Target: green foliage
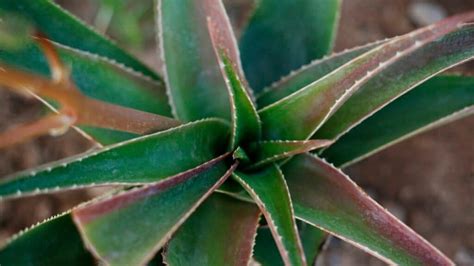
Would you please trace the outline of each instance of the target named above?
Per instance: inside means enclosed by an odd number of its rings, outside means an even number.
[[[465,23],[474,20],[474,12],[456,16],[412,33],[329,56],[335,35],[341,1],[300,0],[296,1],[261,0],[249,20],[238,45],[222,2],[218,0],[160,0],[155,4],[164,80],[126,52],[48,0],[0,1],[0,10],[7,20],[24,19],[53,41],[52,48],[71,72],[70,81],[81,92],[95,100],[104,111],[124,106],[113,119],[141,117],[142,113],[130,114],[134,109],[180,120],[182,124],[160,132],[148,131],[143,135],[127,133],[132,131],[101,128],[101,124],[76,124],[103,146],[88,153],[14,175],[0,182],[0,200],[78,188],[111,185],[115,190],[72,209],[67,213],[48,220],[12,238],[0,251],[0,265],[93,265],[96,260],[108,265],[159,265],[163,260],[169,265],[247,265],[251,260],[266,265],[313,265],[328,235],[334,235],[391,264],[416,265],[451,265],[449,259],[370,198],[336,166],[346,166],[410,136],[474,112],[474,77],[436,75],[444,70],[474,57],[474,25]],[[63,85],[64,80],[55,80],[54,73],[62,69],[55,64],[51,52],[18,32],[19,44],[0,45],[0,64],[14,68],[29,78],[53,76],[50,87]],[[142,36],[137,35],[140,18],[147,10],[139,9],[126,19],[127,1],[104,1],[96,25],[127,26],[127,36],[135,44]],[[23,80],[13,81],[3,77],[0,70],[0,84],[32,90]]]

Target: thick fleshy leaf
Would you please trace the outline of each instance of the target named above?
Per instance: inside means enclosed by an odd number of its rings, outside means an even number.
[[[266,226],[262,226],[258,229],[254,252],[254,258],[261,266],[275,266],[284,265],[283,260],[282,260],[272,236],[270,229]],[[316,260],[322,245],[327,237],[327,234],[313,226],[300,222],[298,229],[308,263],[308,265],[315,265]]]
[[[399,66],[396,71],[396,78],[389,81],[394,83],[407,84],[403,82],[398,82],[396,79],[410,80],[414,82],[420,82],[446,68],[462,62],[474,56],[474,25],[460,26],[463,21],[467,21],[474,18],[474,12],[450,18],[431,26],[392,40],[356,58],[317,81],[269,106],[259,111],[262,122],[264,139],[305,139],[313,135],[330,116],[355,92],[364,84],[376,77],[384,80],[384,70],[396,65],[404,60],[415,57],[417,63],[410,67]],[[383,92],[377,91],[371,94],[369,98],[381,98],[396,91],[384,88]],[[395,86],[398,90],[402,90],[399,86]],[[327,135],[316,135],[320,137]]]
[[[474,23],[453,33],[448,35],[442,39],[428,44],[406,56],[402,57],[392,64],[388,66],[373,77],[343,104],[316,133],[315,138],[327,137],[333,139],[339,137],[366,118],[381,108],[435,74],[447,68],[465,61],[474,57]]]
[[[165,79],[176,117],[184,121],[190,121],[206,117],[218,117],[230,120],[230,110],[227,89],[216,59],[207,25],[209,17],[218,27],[219,34],[223,42],[222,45],[228,49],[228,54],[232,62],[238,63],[239,56],[232,29],[221,0],[177,0],[173,1],[158,0],[158,22],[160,29],[161,56],[164,64]]]
[[[287,186],[281,172],[277,166],[270,166],[257,172],[247,173],[235,172],[233,176],[247,191],[255,201],[261,210],[268,223],[282,258],[286,265],[305,265],[306,263],[300,239],[297,230],[294,215],[293,208]]]
[[[351,130],[323,152],[321,156],[338,166],[347,166],[405,139],[419,133],[474,113],[474,77],[450,76],[436,76],[388,105]]]
[[[305,141],[263,141],[251,143],[248,148],[248,151],[250,155],[252,164],[250,167],[254,168],[273,163],[282,159],[288,158],[292,156],[310,151],[330,145],[333,142],[329,140],[307,140]]]
[[[55,42],[87,52],[109,58],[132,69],[157,80],[161,79],[155,73],[142,63],[114,44],[114,43],[87,26],[77,18],[65,11],[52,1],[48,0],[17,0],[13,1],[0,1],[0,10],[4,10],[17,13],[14,15],[21,15],[34,22],[36,28]]]
[[[347,50],[312,62],[311,63],[284,77],[263,90],[261,94],[257,96],[257,103],[260,109],[275,102],[301,89],[326,75],[353,59],[386,42],[388,40],[383,40]]]
[[[384,209],[364,193],[361,189],[339,170],[333,167],[320,159],[308,154],[309,155],[299,155],[284,165],[283,169],[292,197],[296,215],[300,219],[329,232],[353,244],[374,255],[388,263],[403,265],[452,265],[452,262],[439,251]]]
[[[71,70],[71,79],[84,94],[90,97],[115,104],[124,106],[148,112],[167,116],[171,116],[171,109],[169,105],[164,84],[160,81],[153,81],[146,77],[138,75],[104,58],[89,54],[65,46],[55,45],[60,58],[66,66],[70,66]],[[37,74],[50,76],[50,72],[48,64],[43,52],[36,43],[27,43],[16,50],[0,50],[0,62]]]
[[[314,226],[301,221],[299,221],[298,226],[299,233],[307,260],[309,265],[316,265],[317,258],[323,248],[323,246],[329,236],[326,232],[321,230]]]
[[[316,58],[320,58],[331,51],[337,28],[341,0],[260,0],[256,10],[243,33],[240,43],[240,47],[244,69],[252,88],[258,92],[292,70],[296,69]]]
[[[100,144],[105,145],[109,145],[121,142],[135,138],[141,136],[136,134],[125,132],[101,128],[85,126],[81,126],[80,128],[87,134],[93,137],[93,139],[99,142]]]
[[[251,256],[260,214],[259,209],[253,204],[243,202],[221,194],[216,193],[205,201],[178,230],[169,243],[166,248],[165,260],[167,265],[240,265],[244,266],[248,265]]]
[[[26,231],[19,234],[9,241],[0,251],[0,265],[39,265],[43,266],[58,265],[84,266],[91,265],[95,265],[95,261],[92,255],[86,249],[83,244],[79,233],[72,220],[70,214],[64,214],[41,223]]]
[[[218,120],[210,119],[191,123],[165,131],[124,142],[93,152],[83,155],[17,174],[0,182],[0,197],[14,197],[26,194],[34,194],[88,186],[107,185],[135,185],[159,181],[188,170],[193,171],[198,167],[225,151],[225,147],[228,134],[228,127]]]
[[[263,266],[283,266],[284,264],[274,240],[270,228],[267,226],[262,226],[258,228],[255,246],[254,248],[254,252],[253,256],[256,262]]]
[[[233,128],[231,143],[231,148],[232,150],[243,144],[260,139],[261,129],[261,123],[250,95],[248,94],[249,90],[246,86],[246,82],[244,78],[238,70],[239,65],[235,62],[232,62],[231,59],[227,53],[228,49],[224,45],[225,41],[223,41],[220,33],[217,27],[213,21],[209,18],[208,25],[211,39],[222,73],[229,94]]]
[[[78,208],[73,211],[73,218],[79,229],[88,248],[99,258],[110,265],[142,265],[151,260],[157,251],[164,246],[171,236],[191,214],[232,172],[236,168],[236,163],[228,170],[223,161],[221,163],[196,176],[179,176],[160,183],[124,192],[107,199],[90,203]]]

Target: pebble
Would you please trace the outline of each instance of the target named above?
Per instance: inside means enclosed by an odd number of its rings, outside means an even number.
[[[474,265],[474,253],[471,251],[470,251],[464,247],[461,247],[456,253],[454,258],[455,262],[459,265]]]
[[[438,4],[432,2],[422,1],[416,1],[409,6],[408,13],[411,20],[419,27],[427,26],[444,18],[448,15],[447,14],[444,8]]]

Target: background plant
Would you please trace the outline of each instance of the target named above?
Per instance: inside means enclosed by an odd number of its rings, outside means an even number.
[[[470,58],[472,46],[469,24],[458,28],[463,21],[470,21],[471,15],[457,17],[434,26],[435,30],[425,29],[410,35],[356,49],[315,62],[288,78],[284,79],[256,97],[259,107],[268,106],[260,109],[257,116],[250,96],[246,95],[245,84],[239,65],[230,27],[226,21],[223,8],[214,1],[206,2],[208,9],[193,8],[192,1],[180,6],[164,1],[161,20],[163,43],[162,50],[166,59],[167,83],[176,115],[181,121],[189,121],[209,116],[221,117],[232,121],[230,150],[235,151],[233,157],[240,162],[239,171],[234,173],[234,180],[242,184],[261,208],[269,225],[260,227],[255,250],[259,251],[259,241],[269,229],[274,236],[285,263],[300,264],[304,260],[294,226],[291,202],[278,169],[273,163],[283,164],[286,157],[318,148],[331,142],[320,139],[324,138],[334,140],[356,123],[429,76],[445,68]],[[143,185],[197,166],[194,170],[157,184],[122,193],[109,199],[102,199],[71,211],[82,232],[91,229],[84,236],[93,250],[109,262],[141,262],[160,247],[167,238],[175,229],[173,220],[190,214],[189,208],[184,214],[176,212],[162,222],[168,223],[157,227],[156,220],[152,213],[139,213],[149,206],[145,204],[156,198],[153,207],[155,215],[161,215],[173,208],[166,208],[168,204],[184,203],[173,193],[173,188],[183,190],[192,185],[188,175],[201,171],[209,178],[211,170],[224,172],[226,167],[216,163],[221,157],[213,161],[211,155],[228,154],[223,151],[219,152],[219,147],[225,146],[226,127],[216,120],[208,120],[189,124],[167,131],[108,148],[55,169],[47,168],[28,177],[18,177],[2,184],[3,195],[7,196],[18,191],[25,193],[51,188],[97,184]],[[283,165],[283,172],[290,189],[296,216],[303,220],[370,249],[374,253],[388,261],[406,263],[423,261],[428,262],[449,263],[446,259],[367,198],[341,173],[318,158],[308,155],[300,155]],[[216,221],[213,209],[222,209],[219,217],[231,217],[225,214],[237,200],[225,203],[229,198],[215,200],[213,195],[202,207],[198,209],[177,233],[168,246],[167,259],[178,263],[187,256],[173,250],[185,250],[199,256],[215,255],[218,247],[211,246],[219,242],[212,233],[206,234],[205,230],[229,226],[238,221],[231,219],[218,227],[211,224]],[[242,51],[251,50],[242,54],[245,69],[258,63],[262,66],[250,72],[263,71],[265,77],[271,76],[272,72],[286,71],[273,68],[271,63],[264,65],[264,61],[276,59],[281,55],[281,62],[291,62],[295,54],[302,52],[301,40],[292,45],[293,37],[280,41],[287,46],[279,54],[258,60],[254,55],[264,53],[251,43],[256,43],[274,47],[275,36],[260,34],[268,32],[265,26],[278,30],[287,27],[280,18],[275,22],[273,17],[261,14],[278,12],[278,6],[271,6],[271,2],[262,3],[241,40]],[[414,129],[421,129],[442,117],[452,114],[456,117],[469,113],[470,109],[464,109],[472,104],[472,96],[454,97],[451,109],[443,104],[441,114],[434,115],[428,111],[413,112],[413,104],[399,104],[408,109],[408,113],[417,113],[426,119],[421,121],[415,116],[410,127],[399,129],[395,135],[391,129],[378,144],[367,147],[351,158],[339,159],[347,152],[333,148],[343,142],[344,137],[320,154],[336,154],[333,161],[340,165],[349,163],[392,141],[403,137]],[[432,98],[431,92],[445,82],[450,88],[445,94],[453,93],[452,86],[458,88],[460,95],[470,95],[471,91],[468,78],[452,77],[442,77],[426,89]],[[256,224],[256,215],[249,214],[250,220],[246,225],[254,224],[253,229],[243,228],[247,239],[235,239],[234,245],[248,243],[237,252],[245,256],[230,256],[234,259],[248,259]],[[229,180],[219,192],[244,200],[250,200],[249,196]],[[103,143],[115,141],[132,136],[89,129],[85,130],[101,138]],[[70,221],[69,213],[27,232],[11,243],[21,243],[21,239],[43,230],[59,221]],[[46,55],[53,54],[49,59],[53,72],[61,73],[64,68],[56,64],[53,49],[47,49],[48,42],[41,43]],[[202,248],[211,252],[197,251],[184,236],[204,237]],[[133,68],[148,72],[145,68],[125,55],[113,57],[118,61],[129,61]],[[136,119],[131,119],[113,127],[92,121],[94,125],[127,131],[126,126]],[[124,240],[134,241],[143,237],[152,242],[138,241],[142,247],[131,250]],[[118,236],[115,241],[109,238],[115,231],[122,232],[130,227],[134,228],[128,237]],[[309,56],[300,60],[300,65],[327,52],[308,51]],[[19,64],[19,56],[6,54],[4,61],[10,64]],[[225,67],[222,75],[230,81],[227,89],[218,69],[217,58]],[[203,47],[199,54],[203,60],[196,60],[197,51],[186,49],[193,44],[190,39],[196,42],[196,47]],[[20,75],[22,82],[32,81],[32,77],[5,67],[9,72]],[[133,201],[138,205],[134,208],[116,209],[112,207]],[[180,135],[183,141],[179,147],[170,147],[170,140],[177,141]],[[378,97],[366,97],[374,92],[380,92],[382,88],[390,88]],[[228,250],[220,250],[220,254],[236,254],[231,244]],[[203,228],[194,223],[204,220],[201,216],[210,218]],[[256,91],[264,87],[249,78],[252,86]],[[391,111],[380,121],[389,121],[396,115]],[[84,224],[98,219],[97,227],[88,228]],[[81,62],[71,63],[73,77]],[[54,33],[49,32],[46,25],[41,30],[54,40]],[[140,107],[129,106],[143,109],[149,97],[142,97]],[[262,141],[258,142],[260,125],[258,117],[262,120]],[[171,121],[162,116],[143,120]],[[194,14],[189,19],[192,23],[185,20],[181,12]],[[201,97],[196,92],[202,92],[215,97],[210,103],[206,94]],[[34,88],[35,83],[22,83],[20,87]],[[320,140],[307,141],[315,131]],[[205,209],[207,203],[225,207]],[[186,91],[196,85],[197,76],[200,90]],[[214,50],[208,31],[208,25],[214,38]],[[128,104],[116,102],[108,96],[101,99],[124,105]],[[212,132],[218,140],[198,136],[208,136]],[[96,92],[88,82],[90,96]],[[132,126],[131,133],[144,133]],[[264,258],[256,252],[256,259],[264,262]],[[246,38],[255,38],[250,44],[245,44]],[[5,84],[15,87],[11,80],[6,79]],[[314,235],[325,236],[314,228]],[[362,55],[339,68],[343,64],[358,55]],[[333,13],[327,12],[323,14],[336,14],[338,8],[333,8]],[[101,207],[109,206],[111,215]],[[312,227],[301,225],[303,229],[311,231]],[[185,232],[192,232],[199,228],[199,234],[190,234]],[[72,173],[79,178],[66,179]],[[157,197],[151,197],[163,189],[168,193],[158,193]],[[228,104],[228,90],[231,96],[230,108]],[[120,114],[134,111],[120,109]],[[153,221],[153,228],[147,228],[149,221]],[[189,154],[197,155],[192,163]],[[175,32],[185,32],[187,34],[175,36]],[[135,217],[143,217],[145,221],[136,221]],[[150,239],[151,233],[159,235],[154,239]],[[308,50],[314,47],[309,39]],[[304,30],[298,24],[294,30]],[[322,76],[326,77],[317,82],[311,83]],[[267,104],[282,98],[277,104]],[[78,113],[83,112],[78,108],[71,108]],[[146,202],[140,201],[144,196],[148,196]],[[191,191],[182,194],[192,197]],[[114,257],[117,251],[120,256],[118,260]],[[76,81],[80,90],[86,90]],[[160,168],[156,169],[156,162],[160,162]],[[409,245],[416,245],[418,249],[412,249]],[[13,251],[7,247],[5,254]],[[51,184],[39,184],[46,180]],[[96,62],[87,67],[97,66]],[[168,226],[169,230],[159,231]],[[257,19],[264,17],[263,23]],[[150,102],[149,108],[156,106]],[[165,157],[161,152],[169,152]],[[304,238],[311,233],[303,233]],[[150,230],[145,232],[136,228]],[[297,90],[308,84],[303,90]],[[176,17],[184,20],[175,21]],[[459,103],[460,99],[468,101]],[[230,169],[237,167],[234,163]],[[200,184],[205,187],[211,184]],[[386,107],[393,106],[396,101]],[[84,123],[90,125],[91,120]],[[205,178],[199,178],[203,183]],[[342,107],[334,111],[343,103]],[[371,131],[366,129],[362,133]]]

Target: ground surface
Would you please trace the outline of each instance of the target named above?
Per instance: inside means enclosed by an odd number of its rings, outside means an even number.
[[[474,143],[472,135],[474,131],[474,117],[470,117],[412,138],[386,150],[346,170],[352,177],[383,205],[461,265],[474,265]],[[409,16],[410,5],[416,1],[402,0],[393,1],[381,0],[348,0],[344,2],[339,35],[335,49],[340,50],[376,40],[405,33],[417,27],[416,23]],[[30,225],[69,208],[90,197],[93,191],[78,191],[5,202],[0,202],[0,244],[12,234]],[[0,177],[13,172],[84,151],[89,147],[88,143],[75,133],[71,132],[59,138],[45,137],[8,149],[0,151]],[[41,115],[42,107],[33,100],[24,99],[0,89],[0,131],[14,124],[33,120]],[[379,261],[338,240],[332,240],[320,265],[380,265]],[[439,4],[447,14],[451,14],[474,9],[474,0],[440,0],[432,2]],[[78,1],[61,1],[88,21],[93,18],[94,10],[90,5],[78,5]],[[138,54],[147,59],[150,64],[157,65],[157,60],[148,60],[153,57],[154,49],[150,48]],[[228,0],[235,5],[246,0]],[[472,71],[469,65],[462,70]]]

